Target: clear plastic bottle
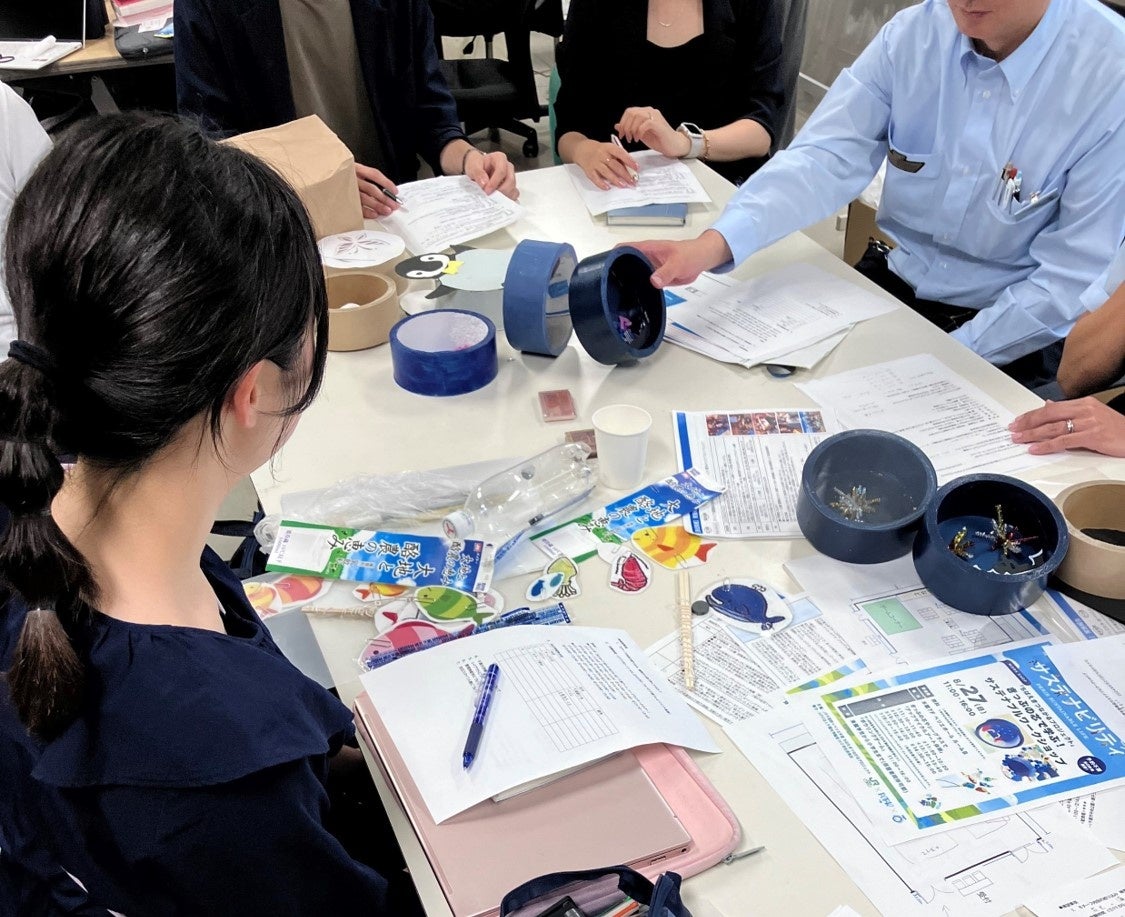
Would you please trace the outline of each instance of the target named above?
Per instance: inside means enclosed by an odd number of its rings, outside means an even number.
[[[553,447],[485,480],[468,497],[462,509],[449,514],[443,521],[443,528],[448,538],[475,538],[495,543],[498,559],[511,548],[526,531],[562,510],[579,502],[591,492],[596,482],[595,470],[588,463],[589,449],[584,443],[569,443]]]

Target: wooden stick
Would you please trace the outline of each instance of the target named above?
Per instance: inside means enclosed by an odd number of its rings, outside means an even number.
[[[678,579],[678,597],[682,666],[685,687],[689,690],[694,690],[694,658],[691,603],[692,597],[690,575],[686,570],[681,570]]]

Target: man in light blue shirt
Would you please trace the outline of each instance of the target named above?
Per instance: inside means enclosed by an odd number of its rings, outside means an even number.
[[[896,294],[951,331],[956,339],[997,365],[1029,362],[1044,348],[1056,349],[1083,308],[1079,298],[1111,259],[1125,231],[1125,21],[1093,0],[928,0],[893,17],[851,67],[843,71],[795,141],[743,185],[711,229],[687,243],[649,242],[639,244],[659,266],[653,281],[658,287],[687,281],[706,269],[727,269],[763,247],[840,209],[867,185],[886,156],[889,166],[877,223],[897,244],[885,259],[889,273],[910,295]],[[1030,384],[1041,380],[1017,371],[1011,374]]]

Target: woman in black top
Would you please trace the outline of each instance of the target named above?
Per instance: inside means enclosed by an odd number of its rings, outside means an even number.
[[[556,102],[558,150],[564,160],[578,164],[598,187],[628,186],[636,162],[610,140],[615,131],[631,150],[650,148],[672,157],[697,156],[737,184],[754,172],[769,155],[777,112],[782,100],[780,20],[773,0],[573,0],[559,52],[560,89]],[[677,129],[682,123],[702,128],[693,143],[693,128]]]

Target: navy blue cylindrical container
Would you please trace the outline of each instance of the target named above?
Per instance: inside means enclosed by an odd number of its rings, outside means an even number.
[[[981,615],[1000,615],[1012,613],[1028,606],[1042,595],[1049,576],[1062,562],[1069,544],[1069,536],[1064,518],[1054,503],[1038,490],[1027,483],[1002,475],[974,474],[957,478],[940,488],[924,516],[922,525],[913,547],[914,565],[923,583],[941,602],[963,611]],[[939,530],[939,525],[963,517],[978,517],[992,515],[1000,506],[1006,522],[1019,526],[1020,532],[1034,537],[1036,548],[1041,547],[1048,554],[1038,566],[1022,572],[998,573],[978,568],[952,551],[948,540]]]
[[[833,435],[816,446],[805,461],[797,505],[798,523],[807,540],[822,554],[851,563],[879,563],[903,556],[909,552],[923,515],[938,486],[933,465],[921,450],[904,438],[888,432],[875,430],[852,430]],[[862,487],[879,499],[868,518],[848,518],[832,504],[844,502],[854,487]]]
[[[663,340],[666,314],[663,292],[651,285],[652,265],[640,251],[626,245],[584,259],[578,264],[570,284],[570,310],[574,329],[584,349],[598,362],[609,365],[633,363],[655,352]]]

